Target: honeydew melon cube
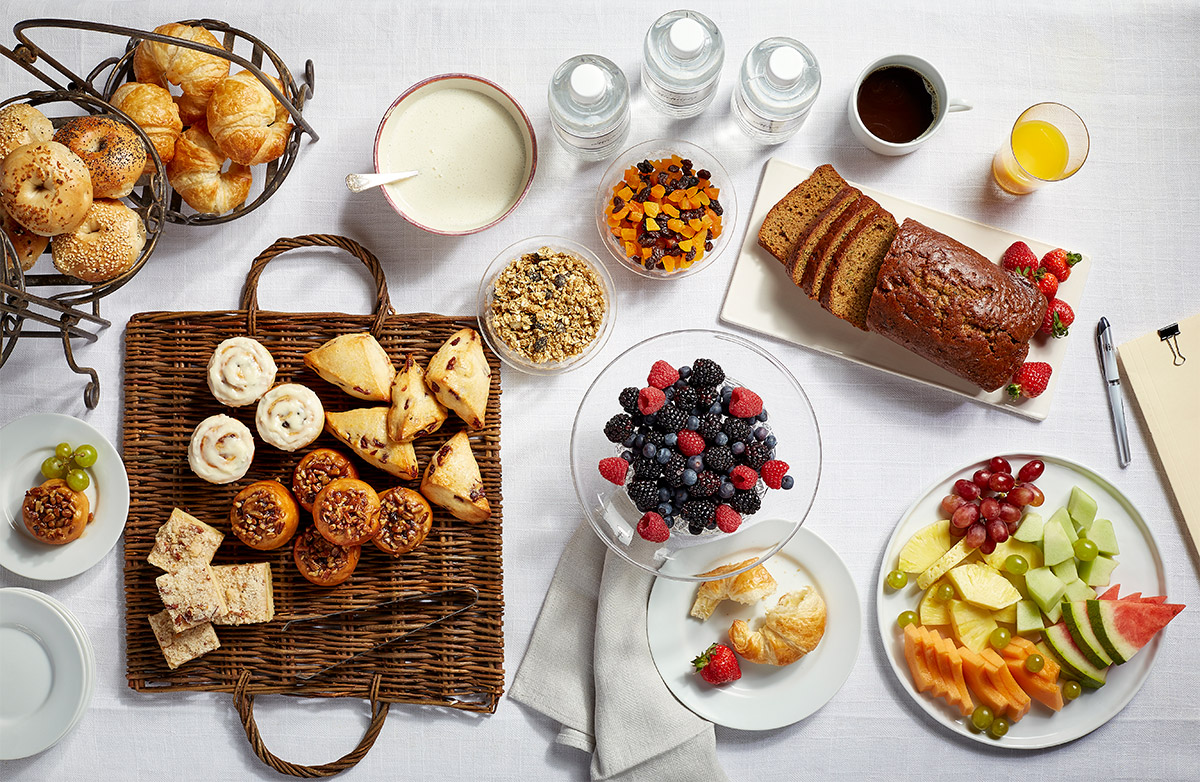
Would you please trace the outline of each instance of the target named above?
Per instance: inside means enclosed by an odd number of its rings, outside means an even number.
[[[1068,537],[1062,524],[1057,521],[1052,517],[1045,525],[1043,544],[1044,561],[1046,565],[1053,566],[1073,558],[1074,554],[1072,542]],[[1067,527],[1071,527],[1069,519],[1064,519]]]
[[[1044,611],[1049,624],[1052,625],[1056,624],[1062,620],[1062,602],[1052,605],[1051,609]]]
[[[1085,529],[1090,527],[1095,518],[1097,507],[1096,501],[1079,487],[1076,486],[1072,488],[1067,507],[1071,519]]]
[[[1016,605],[1016,622],[1018,634],[1024,636],[1039,633],[1045,628],[1041,613],[1036,603],[1030,600],[1021,600]]]
[[[1114,559],[1104,555],[1098,555],[1094,560],[1082,563],[1079,567],[1080,578],[1089,586],[1107,586],[1110,582],[1111,574],[1117,563]]]
[[[1076,564],[1076,560],[1072,557],[1052,566],[1052,571],[1066,584],[1070,584],[1079,578]]]
[[[1049,566],[1029,570],[1025,575],[1026,585],[1029,595],[1047,615],[1060,604],[1066,589],[1064,582],[1055,575]]]
[[[1023,517],[1020,524],[1012,537],[1016,540],[1024,543],[1035,544],[1041,544],[1043,538],[1044,522],[1042,517],[1039,513],[1031,512],[1026,512]]]
[[[1078,539],[1079,535],[1076,525],[1065,508],[1056,512],[1052,517],[1052,521],[1057,519],[1057,523],[1061,525],[1069,540],[1072,544]]]
[[[1096,599],[1096,593],[1094,589],[1086,584],[1081,578],[1067,583],[1064,593],[1064,601],[1075,602],[1092,599]]]
[[[1100,553],[1104,555],[1113,556],[1120,553],[1112,522],[1107,519],[1096,519],[1086,533],[1087,538],[1096,543]]]

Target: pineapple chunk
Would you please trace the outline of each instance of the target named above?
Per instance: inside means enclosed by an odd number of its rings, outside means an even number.
[[[995,569],[985,564],[965,564],[950,570],[947,576],[965,601],[990,611],[999,611],[1017,602],[1022,597],[1016,588]]]
[[[922,528],[911,537],[902,549],[899,555],[898,569],[907,573],[921,573],[940,558],[950,549],[952,544],[948,520],[941,520]]]
[[[999,623],[1016,624],[1017,620],[1017,603],[1014,603],[1001,610],[993,611],[992,614],[993,618]]]
[[[946,625],[950,623],[948,607],[949,601],[938,600],[935,594],[940,585],[947,582],[943,579],[932,585],[925,593],[920,603],[918,611],[920,624],[924,626],[935,626]]]
[[[931,565],[918,576],[917,584],[920,589],[927,589],[944,575],[968,556],[973,550],[966,548],[965,539],[961,539],[935,562]]]
[[[1039,546],[1021,541],[1011,536],[1003,542],[997,545],[991,554],[983,555],[983,561],[998,571],[1004,573],[1004,564],[1007,558],[1012,555],[1020,555],[1028,561],[1029,570],[1043,565],[1042,551]]]
[[[978,653],[982,651],[988,644],[990,635],[997,627],[997,623],[990,612],[960,600],[953,600],[950,606],[951,625],[956,638],[960,644]]]

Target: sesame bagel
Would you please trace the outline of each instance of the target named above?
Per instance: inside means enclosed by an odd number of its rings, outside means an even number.
[[[36,142],[49,140],[53,137],[54,131],[52,123],[42,112],[32,105],[24,103],[14,103],[0,109],[0,161],[19,146]]]
[[[85,116],[70,119],[56,131],[54,140],[68,147],[83,160],[91,175],[93,198],[117,198],[129,195],[146,165],[146,151],[144,143],[134,130],[121,122],[107,117]]]
[[[122,202],[108,199],[95,200],[82,223],[74,232],[55,236],[50,243],[54,264],[61,273],[89,282],[103,282],[123,274],[134,264],[146,242],[145,228],[139,216]]]
[[[92,204],[92,187],[90,174],[82,159],[67,147],[55,141],[43,141],[18,147],[8,155],[0,166],[0,206],[19,223],[32,232],[41,236],[51,236],[72,231],[82,222]]]
[[[0,227],[8,237],[14,248],[23,271],[28,271],[48,246],[49,238],[32,233],[9,215],[4,209],[0,206]]]

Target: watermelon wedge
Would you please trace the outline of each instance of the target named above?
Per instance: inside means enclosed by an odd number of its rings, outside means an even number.
[[[1166,604],[1167,598],[1164,594],[1159,596],[1143,597],[1140,598],[1140,602],[1146,603],[1161,604]]]
[[[1117,584],[1110,587],[1107,591],[1100,595],[1097,599],[1102,600],[1117,600],[1133,602],[1137,602],[1161,604],[1166,603],[1167,597],[1163,595],[1147,597],[1143,597],[1141,592],[1130,593],[1124,597],[1118,597],[1119,593],[1120,585]]]
[[[1094,689],[1103,686],[1106,680],[1107,668],[1098,667],[1092,664],[1075,643],[1064,622],[1059,622],[1046,629],[1043,637],[1062,665],[1062,674],[1078,681],[1081,685]],[[1103,601],[1108,604],[1116,601]]]
[[[1088,660],[1097,667],[1105,668],[1113,664],[1113,660],[1106,652],[1092,628],[1088,618],[1086,601],[1063,603],[1063,620],[1075,644]]]
[[[1146,602],[1088,600],[1087,605],[1087,616],[1093,630],[1107,654],[1118,664],[1126,662],[1144,646],[1183,609],[1184,605]]]
[[[1119,599],[1120,601],[1133,602],[1141,602],[1141,592],[1134,592],[1136,593],[1131,593]]]
[[[1120,585],[1118,584],[1114,584],[1105,592],[1098,597],[1098,599],[1105,600],[1117,600],[1119,595]]]

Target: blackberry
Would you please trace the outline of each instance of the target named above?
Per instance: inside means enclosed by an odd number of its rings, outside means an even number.
[[[664,443],[664,433],[653,429],[648,428],[643,432],[646,443],[654,444],[656,448],[661,447]]]
[[[765,463],[771,459],[771,449],[762,442],[754,442],[748,445],[744,456],[744,460],[753,470],[759,470]]]
[[[669,460],[662,468],[662,477],[666,484],[672,488],[680,488],[683,484],[683,474],[686,467],[686,458],[680,453],[676,453],[671,456]]]
[[[662,473],[662,466],[654,458],[642,456],[635,458],[633,465],[635,478],[641,480],[657,481]]]
[[[696,408],[703,413],[707,413],[714,403],[719,402],[719,396],[714,389],[700,389],[697,394],[697,401]]]
[[[657,484],[652,480],[635,480],[627,485],[627,494],[640,512],[646,512],[654,509],[659,504]]]
[[[720,431],[721,427],[721,416],[709,413],[701,417],[699,426],[696,431],[707,441],[712,441]]]
[[[698,535],[702,534],[706,527],[704,524],[689,520],[687,530],[692,535]]]
[[[679,408],[671,405],[665,405],[657,412],[656,417],[655,428],[665,433],[675,433],[684,427],[687,419],[687,414]]]
[[[716,504],[709,500],[689,500],[683,504],[680,515],[691,524],[696,523],[702,526],[715,518]]]
[[[716,493],[721,483],[720,477],[713,472],[706,470],[699,473],[696,484],[689,489],[692,496],[704,498],[709,497]]]
[[[752,430],[749,424],[745,420],[731,417],[726,419],[722,427],[722,431],[729,437],[730,442],[741,442],[745,443],[752,438]]]
[[[622,443],[633,431],[633,423],[631,417],[626,414],[622,413],[613,416],[606,424],[604,428],[604,433],[608,440],[615,443]]]
[[[691,385],[701,388],[709,388],[719,386],[725,379],[724,370],[715,362],[710,359],[699,358],[694,361],[692,368],[693,372],[689,379]]]
[[[728,473],[732,468],[734,462],[732,453],[728,446],[713,445],[706,449],[704,453],[704,461],[708,468],[714,472],[719,474]]]
[[[736,511],[743,515],[751,515],[757,512],[761,507],[761,499],[757,493],[753,490],[745,490],[743,491],[736,491],[733,497],[729,499],[728,504]]]
[[[688,386],[679,390],[676,395],[674,401],[674,405],[686,413],[690,413],[697,405],[698,398],[697,391],[693,388]]]

